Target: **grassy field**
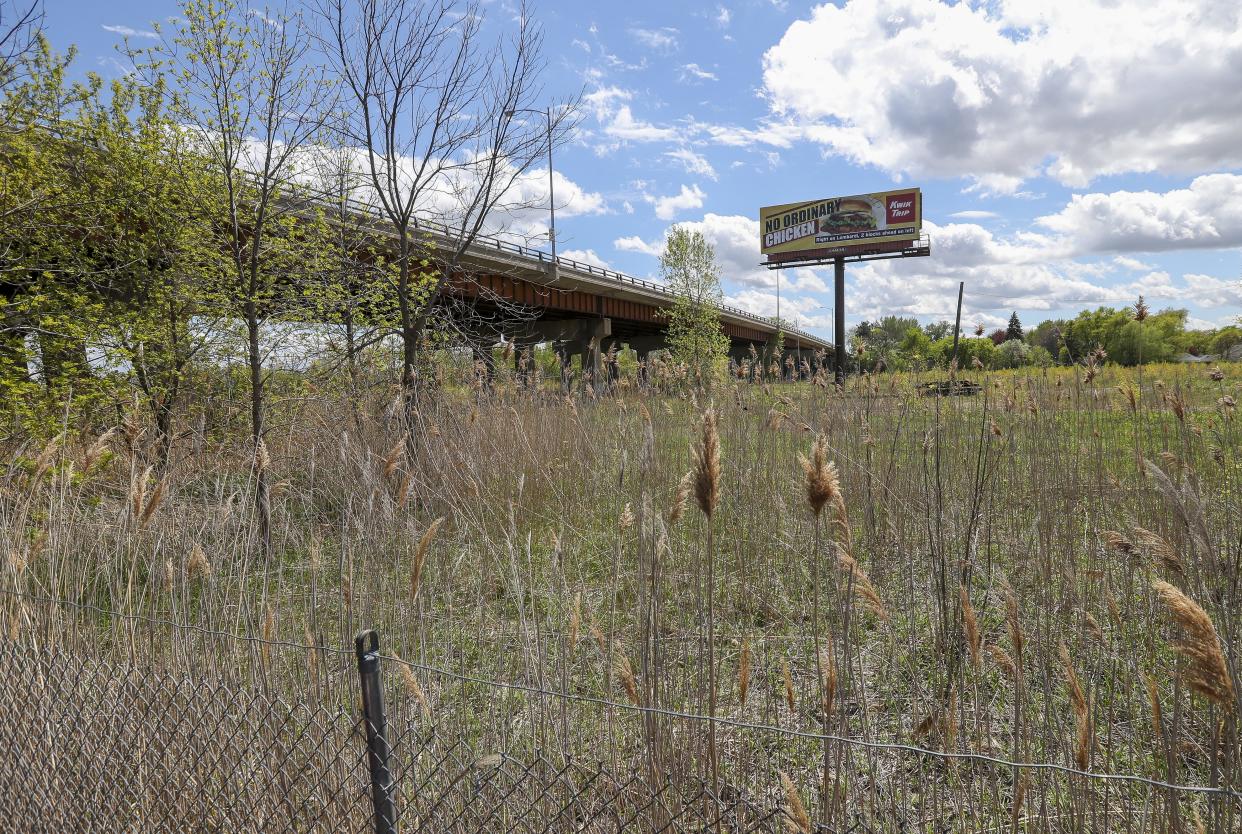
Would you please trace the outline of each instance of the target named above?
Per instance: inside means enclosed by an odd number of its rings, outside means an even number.
[[[1242,440],[1234,405],[1242,396],[1242,369],[1171,366],[1105,367],[1086,380],[1083,368],[965,374],[983,386],[978,397],[918,397],[916,377],[855,378],[844,392],[807,384],[723,386],[710,395],[643,392],[628,383],[614,395],[579,397],[522,390],[503,378],[489,394],[449,386],[423,404],[411,444],[388,416],[390,391],[310,393],[283,401],[260,461],[278,482],[272,553],[259,550],[250,495],[255,455],[224,426],[190,414],[167,473],[159,473],[139,414],[104,435],[68,430],[59,443],[13,448],[0,502],[5,623],[13,639],[54,639],[122,659],[140,653],[134,630],[112,614],[48,615],[39,598],[66,599],[112,611],[304,645],[347,646],[358,628],[377,628],[386,647],[417,666],[391,680],[395,698],[449,732],[494,749],[555,751],[760,792],[840,830],[1089,830],[1239,830],[1242,809],[1230,799],[1072,775],[1080,770],[1242,790],[1239,569],[1242,558]],[[204,668],[230,680],[305,697],[347,699],[348,660],[309,664],[303,651],[271,651],[157,628],[140,649],[147,661]],[[852,742],[1060,765],[1065,771],[1031,770]],[[461,677],[515,684],[549,694],[500,689]]]

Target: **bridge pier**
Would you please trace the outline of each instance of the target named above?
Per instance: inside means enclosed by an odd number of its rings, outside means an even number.
[[[495,359],[490,345],[484,345],[474,342],[471,346],[475,373],[481,387],[485,390],[490,390],[495,376]]]
[[[534,381],[536,377],[535,368],[534,346],[538,343],[527,338],[514,338],[513,343],[514,379],[519,388],[529,387]]]

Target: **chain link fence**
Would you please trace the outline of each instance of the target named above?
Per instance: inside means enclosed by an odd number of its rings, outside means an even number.
[[[714,775],[704,756],[705,717],[580,697],[592,711],[561,719],[587,729],[574,743],[544,727],[574,696],[522,684],[478,680],[386,656],[374,632],[360,635],[354,651],[202,631],[169,622],[112,620],[108,641],[82,632],[83,618],[35,608],[28,599],[26,631],[0,641],[0,831],[43,832],[323,832],[450,832],[455,833],[650,832],[654,834],[1004,831],[1077,832],[1236,832],[1242,822],[1242,796],[1230,788],[1167,784],[1146,777],[1078,772],[1056,764],[1012,762],[970,753],[946,754],[902,744],[867,742],[718,720],[719,768]],[[286,675],[255,675],[246,665],[277,669],[276,649],[306,675],[300,688]],[[434,711],[423,692],[434,675],[458,680],[458,690],[440,682]],[[207,663],[208,643],[237,649]]]
[[[421,720],[406,717],[378,726],[355,705],[312,703],[188,674],[170,674],[155,666],[103,661],[57,650],[4,642],[0,652],[0,830],[35,834],[73,832],[293,832],[304,833],[425,831],[446,832],[688,832],[693,831],[774,832],[782,830],[783,810],[737,793],[718,800],[701,778],[662,779],[644,772],[615,773],[603,764],[565,756],[481,751]],[[380,728],[384,729],[386,756],[375,756]],[[381,702],[369,696],[362,700],[371,717]]]

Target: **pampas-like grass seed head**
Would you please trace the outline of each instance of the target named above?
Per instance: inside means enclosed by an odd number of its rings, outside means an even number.
[[[410,599],[414,600],[418,593],[429,547],[446,518],[439,517],[429,525],[417,544],[411,569]]]
[[[710,409],[704,413],[702,420],[702,436],[701,443],[697,451],[694,490],[695,499],[701,511],[710,519],[718,505],[721,473],[719,439],[716,416],[713,410]]]
[[[1185,681],[1190,688],[1227,709],[1235,708],[1234,685],[1218,635],[1210,616],[1192,599],[1178,588],[1163,580],[1155,580],[1152,586],[1181,631],[1181,639],[1173,646],[1188,662],[1182,670]]]
[[[826,454],[826,440],[822,435],[817,437],[813,446],[810,460],[799,454],[798,459],[805,475],[805,490],[807,501],[814,515],[818,517],[826,504],[835,500],[840,491],[839,476],[835,464],[827,461]]]
[[[779,775],[786,801],[785,818],[786,826],[792,834],[810,834],[812,827],[811,820],[797,788],[790,777],[782,770]]]

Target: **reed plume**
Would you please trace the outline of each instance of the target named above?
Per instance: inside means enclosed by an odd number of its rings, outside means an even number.
[[[826,504],[835,499],[840,490],[839,479],[836,466],[826,460],[826,440],[821,434],[814,442],[810,461],[799,453],[798,460],[805,474],[805,491],[808,504],[817,518]]]
[[[136,519],[140,518],[146,503],[146,494],[147,486],[153,472],[153,467],[148,466],[137,479],[133,480],[131,484],[129,498],[131,518]]]
[[[168,484],[167,475],[158,481],[139,517],[138,522],[139,529],[145,528],[161,505],[165,497]]]
[[[1227,709],[1235,708],[1233,683],[1217,632],[1211,618],[1196,602],[1175,586],[1162,580],[1155,580],[1152,586],[1181,631],[1181,639],[1174,643],[1174,649],[1188,661],[1182,670],[1184,680],[1190,688]]]
[[[1015,670],[1021,668],[1024,645],[1024,639],[1019,616],[1018,601],[1012,588],[1005,582],[1003,590],[1006,606],[1006,622],[1007,630],[1014,653]]]
[[[885,622],[889,622],[890,618],[886,608],[866,573],[852,556],[847,552],[838,552],[838,565],[851,579],[855,594],[860,597],[870,610],[880,619]]]
[[[1135,539],[1164,569],[1172,573],[1185,574],[1185,569],[1182,559],[1173,545],[1157,533],[1137,526],[1134,530]]]
[[[975,612],[971,603],[967,588],[963,585],[959,587],[959,592],[962,610],[964,635],[971,654],[972,662],[976,669],[980,668],[981,658],[981,638]]]
[[[636,706],[640,704],[640,695],[632,665],[620,642],[614,642],[613,651],[613,661],[614,671],[621,680],[630,701]]]
[[[1070,701],[1075,717],[1077,729],[1077,736],[1075,752],[1075,762],[1080,770],[1085,771],[1089,769],[1091,752],[1094,745],[1094,732],[1090,705],[1083,691],[1065,643],[1061,641],[1058,645],[1058,654],[1062,664]]]
[[[812,827],[809,815],[796,786],[786,772],[780,771],[779,775],[786,801],[785,816],[786,827],[793,834],[810,834]]]
[[[413,480],[413,472],[407,472],[402,479],[395,496],[394,500],[397,507],[404,507],[409,495]]]
[[[1012,679],[1016,679],[1017,673],[1016,665],[1013,659],[1004,649],[997,645],[993,644],[988,644],[987,649],[993,660],[1002,671]]]
[[[679,483],[667,516],[669,524],[674,524],[681,519],[684,514],[694,482],[694,471],[687,471]]]
[[[1156,679],[1151,675],[1146,674],[1143,676],[1152,713],[1152,725],[1154,737],[1159,740],[1163,738],[1163,716]]]
[[[958,728],[958,718],[957,714],[958,698],[957,686],[955,682],[950,688],[947,708],[944,721],[944,748],[946,752],[954,752],[956,748],[956,740]]]
[[[424,719],[429,722],[433,716],[424,691],[416,676],[411,665],[404,661],[394,650],[392,654],[401,681],[408,694],[415,699],[419,706]]]
[[[99,436],[86,451],[83,461],[82,473],[89,473],[90,469],[102,458],[108,444],[116,431],[116,427],[112,427]]]
[[[599,627],[593,616],[589,624],[589,631],[599,648],[601,654],[607,654],[607,641],[602,631]]]
[[[401,456],[409,437],[409,433],[405,432],[391,448],[382,460],[382,470],[385,478],[391,478],[395,473],[399,465]]]
[[[788,707],[792,713],[795,709],[795,694],[790,667],[787,659],[782,659],[782,664],[781,671],[785,697]]]
[[[819,669],[821,678],[822,696],[822,706],[825,724],[830,718],[834,707],[837,684],[837,672],[834,658],[830,647],[822,647],[819,653]]]
[[[212,571],[211,563],[200,544],[195,541],[187,558],[186,569],[188,577],[193,580],[200,580],[210,578]]]
[[[701,443],[696,451],[696,464],[694,480],[694,497],[701,511],[710,519],[718,505],[721,469],[720,460],[719,437],[715,412],[710,409],[703,414]]]
[[[1103,532],[1103,537],[1108,548],[1121,555],[1128,556],[1133,555],[1136,551],[1134,544],[1125,536],[1121,533],[1116,531],[1109,530]]]
[[[418,542],[415,552],[411,569],[410,590],[410,598],[413,602],[417,597],[429,547],[445,519],[444,517],[439,517],[431,523]]]

